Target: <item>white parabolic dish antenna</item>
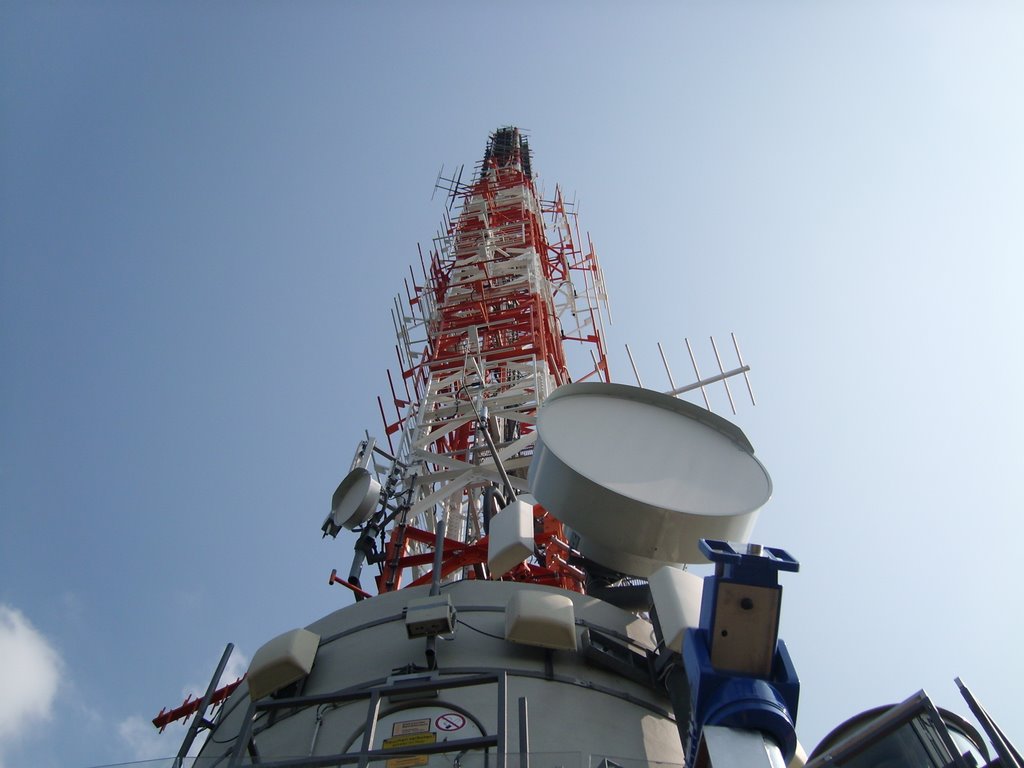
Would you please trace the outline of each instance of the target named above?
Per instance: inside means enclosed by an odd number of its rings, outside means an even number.
[[[580,535],[583,554],[611,568],[642,577],[666,563],[706,563],[696,544],[702,538],[744,542],[749,538],[758,511],[772,495],[771,479],[762,464],[754,457],[752,446],[738,427],[699,406],[650,390],[610,383],[575,383],[555,389],[538,411],[537,442],[528,477],[530,490],[540,504]]]
[[[366,521],[376,509],[380,498],[381,486],[366,468],[356,467],[344,478],[332,497],[332,509],[330,518],[336,526],[351,530]]]

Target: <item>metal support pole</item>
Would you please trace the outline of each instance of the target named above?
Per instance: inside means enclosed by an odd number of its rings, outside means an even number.
[[[371,696],[360,749],[360,756],[358,764],[359,768],[367,768],[369,761],[369,757],[367,753],[372,750],[380,709],[381,693],[379,689],[375,689]]]
[[[732,768],[737,765],[746,768],[786,768],[786,763],[778,746],[771,738],[753,729],[712,726],[707,726],[702,730],[700,748],[694,768]]]
[[[530,750],[529,743],[528,708],[526,697],[520,697],[518,701],[519,705],[519,764],[520,768],[529,768],[529,754]]]
[[[181,768],[183,761],[191,748],[198,733],[200,727],[206,725],[205,714],[234,647],[232,643],[228,643],[223,653],[219,663],[189,727],[184,740],[173,763],[173,768]]]
[[[435,524],[436,532],[430,593],[432,597],[440,594],[440,585],[446,525],[444,512]],[[433,670],[437,668],[436,653],[436,636],[431,635],[426,638],[426,645],[425,652],[428,669]]]
[[[958,676],[954,681],[971,710],[989,737],[996,752],[1005,768],[1019,768],[1024,764],[1024,760],[1014,746],[976,698]]]
[[[482,396],[479,409],[475,398],[470,397],[469,402],[474,412],[477,422],[478,429],[482,434],[488,449],[494,462],[505,489],[506,502],[510,503],[516,499],[516,494],[508,475],[501,461],[487,425],[487,408],[482,404]],[[482,385],[484,378],[483,373],[479,364],[474,357],[473,362],[479,379]]]
[[[433,555],[433,567],[430,592],[431,597],[439,594],[446,526],[445,516],[442,512],[440,519],[435,522],[435,547]]]
[[[348,582],[357,587],[362,587],[361,578],[361,571],[364,563],[372,552],[375,539],[379,532],[377,527],[371,523],[366,526],[355,545],[352,564],[349,573]],[[365,596],[356,591],[356,601],[361,600]]]

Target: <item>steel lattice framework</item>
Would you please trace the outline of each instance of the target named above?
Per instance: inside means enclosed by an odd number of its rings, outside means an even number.
[[[527,139],[518,128],[506,127],[492,133],[472,184],[451,180],[448,190],[459,211],[434,241],[427,260],[420,255],[422,280],[414,278],[394,307],[402,397],[389,371],[395,416],[389,419],[380,400],[390,452],[377,449],[369,438],[361,444],[354,463],[372,464],[384,487],[381,512],[362,528],[356,556],[378,563],[377,592],[429,582],[438,563],[442,578],[502,578],[549,584],[582,591],[584,574],[568,563],[569,548],[561,524],[538,505],[534,507],[536,556],[508,574],[487,574],[486,522],[503,501],[501,490],[506,481],[517,494],[526,491],[526,472],[533,452],[536,409],[553,389],[572,380],[609,379],[603,329],[607,300],[597,254],[589,237],[583,247],[574,207],[565,202],[558,187],[550,200],[542,200],[535,183]],[[571,378],[566,349],[572,343],[583,346],[584,374]],[[445,532],[440,553],[436,553],[439,528]]]

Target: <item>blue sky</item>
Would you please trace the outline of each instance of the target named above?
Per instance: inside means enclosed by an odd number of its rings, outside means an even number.
[[[608,330],[615,379],[632,380],[622,345],[630,344],[648,387],[663,384],[655,343],[665,344],[678,377],[687,360],[681,340],[738,334],[759,401],[736,416],[773,478],[775,495],[761,516],[754,539],[786,548],[803,563],[801,574],[786,576],[782,629],[804,683],[798,730],[808,749],[845,717],[925,688],[943,705],[965,712],[951,679],[961,674],[1018,743],[1024,732],[1015,683],[1024,677],[1018,645],[1024,629],[1018,597],[1024,376],[1020,292],[1024,246],[1024,9],[1012,2],[839,2],[588,4],[493,4],[0,2],[0,640],[7,659],[19,658],[19,683],[0,692],[0,765],[84,767],[175,753],[184,731],[174,727],[154,742],[143,723],[206,681],[227,641],[237,644],[236,668],[267,639],[350,602],[326,577],[350,562],[348,543],[320,540],[319,525],[364,428],[380,434],[376,402],[395,359],[388,303],[441,218],[431,188],[440,166],[477,161],[489,131],[508,123],[528,129],[542,183],[576,195],[604,266],[615,322]]]

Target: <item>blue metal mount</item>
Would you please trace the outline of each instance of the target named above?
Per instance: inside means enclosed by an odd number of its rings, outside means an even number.
[[[716,566],[716,573],[705,578],[701,608],[700,628],[688,630],[683,643],[683,660],[690,688],[691,714],[687,750],[687,765],[694,765],[704,726],[722,726],[760,731],[777,743],[787,763],[795,753],[797,743],[795,725],[799,695],[799,680],[785,645],[777,636],[782,587],[778,583],[779,571],[797,572],[800,564],[782,549],[756,546],[740,551],[727,542],[701,539],[700,549]]]

